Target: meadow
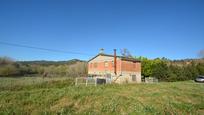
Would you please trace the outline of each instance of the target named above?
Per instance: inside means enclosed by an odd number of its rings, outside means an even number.
[[[136,114],[140,115],[147,114],[191,114],[200,115],[204,113],[204,84],[195,83],[194,81],[166,82],[150,84],[140,83],[142,84],[125,84],[121,85],[113,84],[109,85],[87,86],[74,86],[74,79],[64,78],[66,77],[58,78],[51,78],[31,77],[9,78],[3,77],[5,78],[0,78],[0,114],[59,114],[63,115],[72,114],[95,114],[93,115],[102,114],[109,114],[113,115],[124,114]]]

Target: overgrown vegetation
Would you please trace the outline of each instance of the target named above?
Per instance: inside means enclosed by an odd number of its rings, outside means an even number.
[[[202,59],[182,60],[178,60],[172,61],[165,58],[159,58],[153,59],[151,60],[144,57],[138,57],[137,59],[141,60],[142,66],[142,75],[145,77],[155,77],[159,79],[161,81],[177,81],[192,80],[199,75],[204,75],[204,60]]]
[[[64,115],[71,114],[111,114],[115,115],[122,114],[199,114],[203,114],[204,110],[204,91],[203,93],[204,85],[202,84],[198,84],[191,81],[179,82],[172,82],[168,83],[163,82],[156,84],[135,84],[113,85],[87,86],[88,87],[83,86],[77,87],[72,84],[72,79],[59,79],[45,78],[44,82],[42,78],[35,77],[13,78],[0,78],[2,82],[0,86],[0,114],[60,114]],[[21,80],[28,84],[21,84]],[[14,84],[7,83],[12,80]],[[41,81],[39,82],[33,82],[34,81]]]
[[[116,114],[114,115],[121,114],[202,114],[204,111],[204,85],[192,82],[193,81],[177,82],[162,82],[154,84],[130,84],[118,85],[114,84],[110,85],[90,86],[74,86],[74,81],[73,77],[84,76],[87,72],[86,62],[81,61],[61,62],[48,62],[44,61],[30,62],[16,62],[8,58],[0,58],[0,114],[65,114],[63,115],[72,114]],[[139,58],[142,62],[142,74],[145,76],[155,76],[161,81],[173,81],[193,79],[197,74],[203,74],[204,67],[202,62],[186,61],[176,62],[164,59],[160,59],[150,60],[146,58]],[[38,77],[40,76],[44,76],[46,73],[46,77]],[[26,77],[29,76],[35,76],[36,77]],[[8,76],[15,76],[13,77],[6,77]]]
[[[87,62],[78,60],[62,61],[55,62],[53,61],[28,61],[18,62],[12,61],[12,59],[5,57],[1,58],[0,59],[0,76],[4,77],[7,76],[29,76],[29,75],[33,76],[33,74],[37,74],[37,76],[52,77],[64,76],[71,77],[82,77],[87,76]],[[137,59],[141,60],[142,66],[142,75],[145,77],[149,77],[149,76],[158,78],[160,82],[161,81],[177,81],[192,80],[199,75],[204,75],[204,59],[180,60],[172,61],[165,58],[158,58],[150,60],[150,59],[143,57],[138,57]]]
[[[4,57],[0,58],[0,76],[4,77],[7,76],[21,76],[25,75],[26,76],[34,74],[38,74],[38,76],[51,77],[64,76],[71,77],[75,77],[86,76],[87,74],[87,66],[86,62],[78,60],[62,61],[55,62],[53,61],[29,61],[17,62],[7,57]]]

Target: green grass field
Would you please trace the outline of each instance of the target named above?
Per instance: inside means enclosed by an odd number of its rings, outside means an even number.
[[[204,84],[199,84],[192,81],[176,82],[149,84],[135,84],[113,85],[87,86],[74,86],[73,80],[65,78],[48,78],[44,79],[37,77],[35,78],[31,77],[27,78],[23,77],[21,78],[0,78],[0,114],[67,114],[95,114],[93,115],[102,114],[109,114],[113,115],[124,114],[139,114],[137,115],[146,114],[204,114]]]

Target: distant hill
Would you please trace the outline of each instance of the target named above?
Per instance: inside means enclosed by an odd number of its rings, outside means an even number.
[[[26,65],[39,65],[43,66],[56,65],[56,66],[61,65],[70,65],[74,64],[78,62],[87,62],[87,61],[76,59],[70,59],[72,60],[62,61],[48,61],[44,60],[28,61],[17,61],[18,63]],[[183,66],[194,63],[194,64],[203,63],[204,63],[204,59],[183,59],[179,60],[165,60],[171,64],[181,66]]]
[[[171,64],[179,66],[183,66],[191,64],[195,63],[193,64],[204,63],[204,59],[183,59],[181,60],[176,60],[170,61]]]
[[[39,65],[43,66],[56,65],[56,66],[59,65],[70,65],[74,64],[78,62],[85,62],[87,61],[76,59],[70,59],[72,60],[64,61],[48,61],[44,60],[30,61],[17,61],[18,63],[26,65]]]

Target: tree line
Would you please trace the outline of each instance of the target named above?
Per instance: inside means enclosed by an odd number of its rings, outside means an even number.
[[[51,61],[14,61],[10,58],[6,57],[0,57],[0,77],[12,76],[31,76],[37,74],[38,76],[51,77],[65,76],[70,77],[82,77],[87,76],[88,70],[87,66],[87,62],[79,60],[61,61],[57,62]],[[178,60],[174,60],[174,61],[163,58],[149,59],[145,57],[134,57],[137,59],[141,61],[142,69],[141,74],[142,72],[142,76],[147,77],[155,77],[159,79],[159,81],[177,81],[190,80],[194,79],[199,75],[204,75],[204,59],[200,59]]]
[[[53,77],[62,76],[75,77],[79,77],[86,76],[87,74],[87,63],[83,61],[79,60],[61,61],[57,62],[51,61],[25,61],[21,62],[13,61],[11,58],[7,57],[0,57],[0,76],[3,77],[10,76],[14,77],[23,76],[36,75],[34,74],[40,75],[46,77]]]
[[[178,81],[191,80],[195,79],[198,75],[204,75],[204,60],[202,59],[198,59],[180,60],[174,60],[174,61],[163,58],[150,59],[143,57],[135,57],[140,60],[142,65],[142,76],[147,77],[153,77],[158,78],[159,81]]]

